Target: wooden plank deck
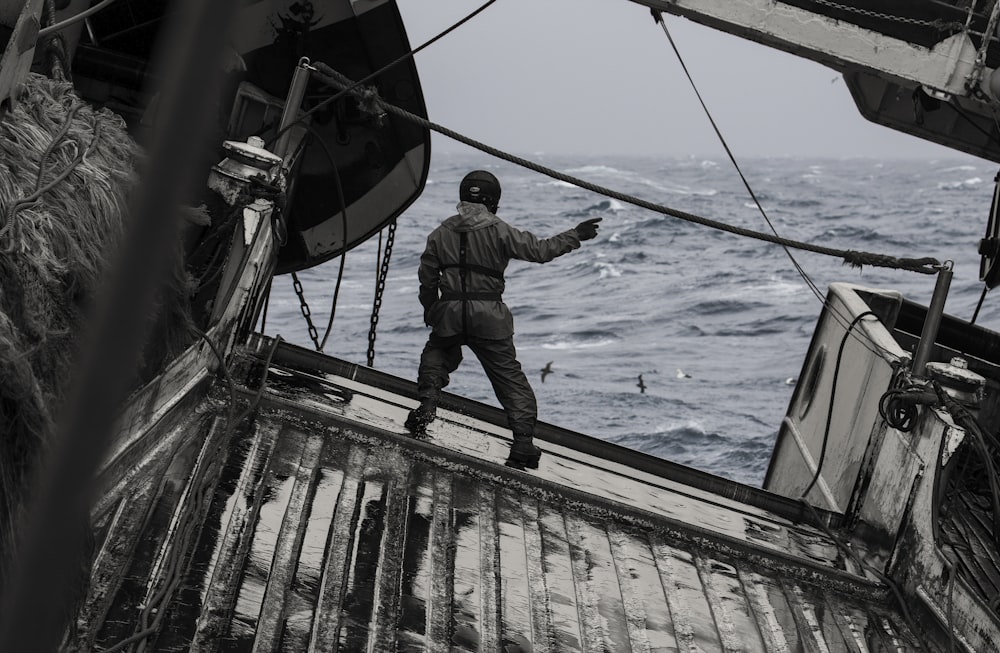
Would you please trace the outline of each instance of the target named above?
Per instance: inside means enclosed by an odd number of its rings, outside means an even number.
[[[902,619],[887,604],[887,587],[848,568],[823,530],[761,508],[641,469],[573,448],[567,438],[540,441],[544,453],[539,471],[521,472],[503,466],[510,433],[496,423],[471,416],[483,407],[442,411],[427,442],[406,437],[401,425],[414,398],[356,380],[296,365],[279,352],[270,366],[256,418],[228,427],[228,393],[223,382],[171,432],[177,444],[140,484],[103,501],[105,530],[80,642],[103,651],[135,633],[148,606],[169,595],[147,619],[146,651],[710,651],[906,651],[918,646]],[[233,373],[244,401],[256,394],[264,365],[248,354]],[[760,490],[732,488],[731,497]]]

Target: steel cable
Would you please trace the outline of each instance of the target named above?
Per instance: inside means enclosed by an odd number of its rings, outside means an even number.
[[[592,192],[655,212],[739,236],[755,239],[801,250],[842,259],[853,267],[873,266],[905,270],[927,274],[936,274],[940,261],[932,257],[904,258],[855,250],[838,249],[794,240],[736,226],[655,203],[575,177],[501,150],[461,134],[387,102],[380,97],[375,90],[367,88],[353,91],[359,96],[362,108],[391,114],[443,135],[500,159]],[[355,82],[321,62],[316,62],[317,77],[336,88],[349,89]]]

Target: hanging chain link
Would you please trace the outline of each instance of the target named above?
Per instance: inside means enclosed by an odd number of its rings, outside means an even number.
[[[812,0],[817,4],[871,18],[880,19],[905,24],[930,27],[944,27],[949,25],[953,25],[962,28],[963,24],[955,22],[929,21],[921,19],[897,16],[851,6],[845,5],[829,0]]]
[[[376,290],[374,298],[368,340],[367,365],[373,368],[375,353],[375,345],[379,316],[390,260],[396,227],[396,223],[394,220],[388,227],[385,249],[377,279]]]
[[[293,287],[299,299],[301,312],[307,324],[309,336],[313,341],[317,351],[321,351],[318,331],[314,325],[311,318],[311,310],[305,298],[303,287],[296,273],[291,274],[293,281]]]

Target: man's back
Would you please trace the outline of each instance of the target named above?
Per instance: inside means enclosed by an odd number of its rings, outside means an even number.
[[[480,170],[469,173],[461,182],[458,214],[447,219],[428,236],[418,272],[420,285],[419,298],[424,308],[424,320],[433,330],[422,353],[418,373],[419,406],[409,412],[405,426],[416,437],[426,437],[428,425],[434,420],[440,393],[462,361],[462,348],[468,346],[480,361],[507,415],[512,435],[511,451],[506,464],[523,469],[537,467],[542,451],[532,443],[537,414],[537,401],[517,359],[513,338],[513,318],[502,298],[505,286],[504,273],[510,258],[544,263],[579,247],[580,241],[595,238],[600,218],[590,219],[556,236],[541,239],[512,227],[496,216],[501,190],[499,182],[490,172]]]
[[[550,238],[539,239],[530,233],[513,228],[482,205],[463,201],[458,204],[458,214],[447,219],[429,235],[418,273],[422,296],[439,294],[426,314],[427,322],[433,326],[435,335],[448,336],[462,333],[488,339],[506,338],[513,334],[513,322],[509,311],[500,298],[505,288],[503,274],[511,258],[542,263],[580,247],[580,240],[572,229]],[[463,325],[463,303],[467,306]]]

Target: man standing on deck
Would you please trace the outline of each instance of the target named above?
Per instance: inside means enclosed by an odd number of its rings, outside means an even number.
[[[416,438],[425,437],[427,427],[434,419],[440,391],[449,384],[449,375],[457,369],[462,360],[462,346],[468,346],[480,361],[507,416],[514,439],[507,464],[521,469],[537,467],[541,452],[532,442],[538,412],[535,396],[516,357],[512,314],[501,299],[505,284],[503,273],[511,259],[544,263],[578,248],[581,241],[595,238],[601,218],[586,220],[574,228],[552,237],[541,239],[512,227],[496,216],[501,190],[498,180],[489,172],[478,170],[467,174],[460,184],[458,214],[447,219],[430,234],[419,267],[419,298],[424,310],[424,322],[433,328],[421,357],[418,374],[418,395],[422,404],[408,414],[405,426]]]

